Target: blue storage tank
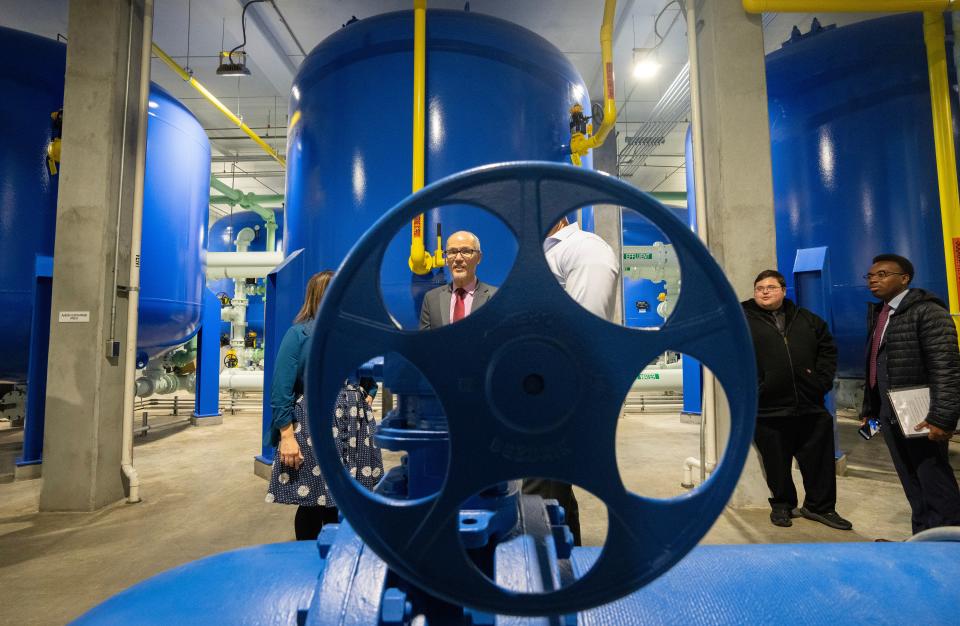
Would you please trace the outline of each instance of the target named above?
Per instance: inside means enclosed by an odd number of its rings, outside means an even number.
[[[155,83],[150,90],[146,151],[141,268],[141,289],[138,332],[138,348],[152,357],[187,341],[199,330],[205,285],[205,258],[209,205],[210,144],[203,127],[185,106]]]
[[[50,175],[45,153],[52,136],[51,113],[61,109],[63,101],[66,47],[52,40],[0,27],[0,129],[5,139],[0,145],[0,328],[4,328],[6,351],[0,363],[0,380],[25,381],[28,366],[35,260],[36,256],[53,256],[56,221],[57,175]],[[139,337],[139,349],[152,356],[189,339],[198,329],[205,281],[204,262],[209,191],[210,145],[201,126],[186,108],[158,86],[152,84],[150,94],[144,198]]]
[[[29,352],[34,276],[35,254],[53,255],[58,177],[50,174],[47,167],[47,148],[53,136],[51,114],[62,108],[65,70],[65,47],[42,37],[0,27],[0,131],[0,242],[0,327],[3,331],[4,356],[0,361],[0,380],[22,382],[26,376]]]
[[[839,376],[863,377],[866,303],[872,298],[862,277],[877,253],[892,252],[909,257],[917,269],[913,284],[946,297],[946,279],[925,50],[920,13],[879,18],[840,28],[826,29],[788,43],[766,57],[778,262],[793,289],[791,272],[798,248],[828,246],[830,259],[832,324],[839,350]]]
[[[353,244],[384,212],[410,194],[412,174],[413,12],[396,12],[365,19],[349,25],[320,43],[306,58],[293,84],[288,149],[285,248],[288,254],[303,247],[306,273],[337,267]],[[470,12],[431,10],[427,11],[427,73],[426,182],[483,164],[522,159],[569,162],[569,107],[578,102],[590,111],[586,86],[574,67],[553,44],[516,24]],[[478,272],[481,279],[499,285],[512,265],[517,247],[512,233],[496,219],[464,207],[445,207],[442,220],[444,237],[460,229],[472,230],[481,238],[484,256]],[[380,287],[388,307],[403,327],[417,327],[419,294],[445,279],[442,275],[413,278],[408,267],[410,232],[403,232],[389,248]],[[429,249],[435,248],[435,210],[425,223]]]
[[[211,252],[230,252],[235,251],[234,241],[237,234],[244,228],[248,227],[255,230],[256,235],[248,251],[266,251],[266,232],[263,219],[253,211],[243,210],[222,217],[214,222],[210,227],[207,250]],[[262,295],[248,296],[249,303],[247,313],[248,330],[255,331],[260,339],[264,335],[264,303]],[[208,282],[208,288],[216,294],[225,293],[232,298],[235,287],[234,279],[224,279]],[[282,249],[283,215],[282,211],[274,211],[275,219],[278,225],[276,240],[278,249]],[[230,322],[222,322],[221,334],[229,334]]]

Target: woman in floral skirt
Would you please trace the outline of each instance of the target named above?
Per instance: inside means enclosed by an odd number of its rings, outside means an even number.
[[[297,540],[316,539],[323,524],[338,522],[338,511],[323,479],[315,456],[303,401],[303,379],[307,358],[307,341],[312,333],[322,297],[334,273],[328,270],[315,274],[308,282],[304,304],[281,343],[276,360],[271,391],[272,424],[268,434],[269,444],[277,447],[266,502],[298,505],[294,526]],[[376,383],[371,379],[362,379],[358,385],[346,383],[337,397],[332,433],[344,465],[359,482],[369,489],[374,487],[384,473],[381,453],[372,440],[377,424],[368,403],[376,391]]]

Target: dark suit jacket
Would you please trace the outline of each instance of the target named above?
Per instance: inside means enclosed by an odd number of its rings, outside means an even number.
[[[421,307],[419,329],[436,328],[450,323],[450,300],[453,289],[452,282],[430,290],[424,297]],[[479,280],[472,302],[471,313],[486,303],[495,293],[497,288]]]

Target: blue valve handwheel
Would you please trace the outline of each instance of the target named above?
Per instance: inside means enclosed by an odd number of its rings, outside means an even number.
[[[306,399],[312,433],[331,433],[334,405],[343,380],[360,364],[375,356],[397,352],[416,366],[435,389],[449,422],[450,451],[447,477],[440,492],[421,499],[399,502],[365,491],[343,467],[332,436],[313,436],[319,465],[337,503],[358,534],[397,573],[440,598],[490,613],[530,616],[574,612],[613,601],[655,579],[682,558],[710,529],[735,487],[751,442],[756,406],[755,356],[739,302],[717,263],[690,230],[650,196],[609,176],[556,163],[523,162],[483,166],[433,183],[386,213],[353,247],[325,295],[311,343],[306,376]],[[563,590],[540,594],[517,593],[499,588],[477,569],[461,546],[457,510],[468,497],[495,483],[528,477],[551,478],[578,485],[602,499],[608,511],[607,544],[590,572]],[[669,349],[697,358],[714,373],[726,392],[731,414],[730,434],[723,457],[708,481],[698,489],[667,501],[644,497],[628,492],[620,478],[614,445],[619,411],[640,367]],[[459,323],[424,332],[399,329],[384,306],[378,286],[382,260],[391,238],[420,213],[446,204],[474,205],[500,217],[519,242],[515,265],[494,298]],[[675,311],[658,331],[620,327],[587,312],[566,295],[550,271],[541,248],[547,232],[566,213],[586,205],[613,205],[635,210],[655,224],[675,247],[684,280]],[[526,387],[522,383],[532,374],[543,383]]]

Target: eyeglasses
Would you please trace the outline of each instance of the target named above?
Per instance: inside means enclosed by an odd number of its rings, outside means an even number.
[[[883,280],[890,276],[897,275],[907,275],[903,272],[895,272],[879,271],[875,273],[869,272],[863,275],[863,278],[869,281],[873,278]]]
[[[755,286],[755,293],[771,293],[776,292],[784,288],[780,286]]]
[[[447,250],[445,254],[447,258],[454,258],[459,254],[465,259],[470,259],[480,251],[475,249],[469,248],[453,248]]]

